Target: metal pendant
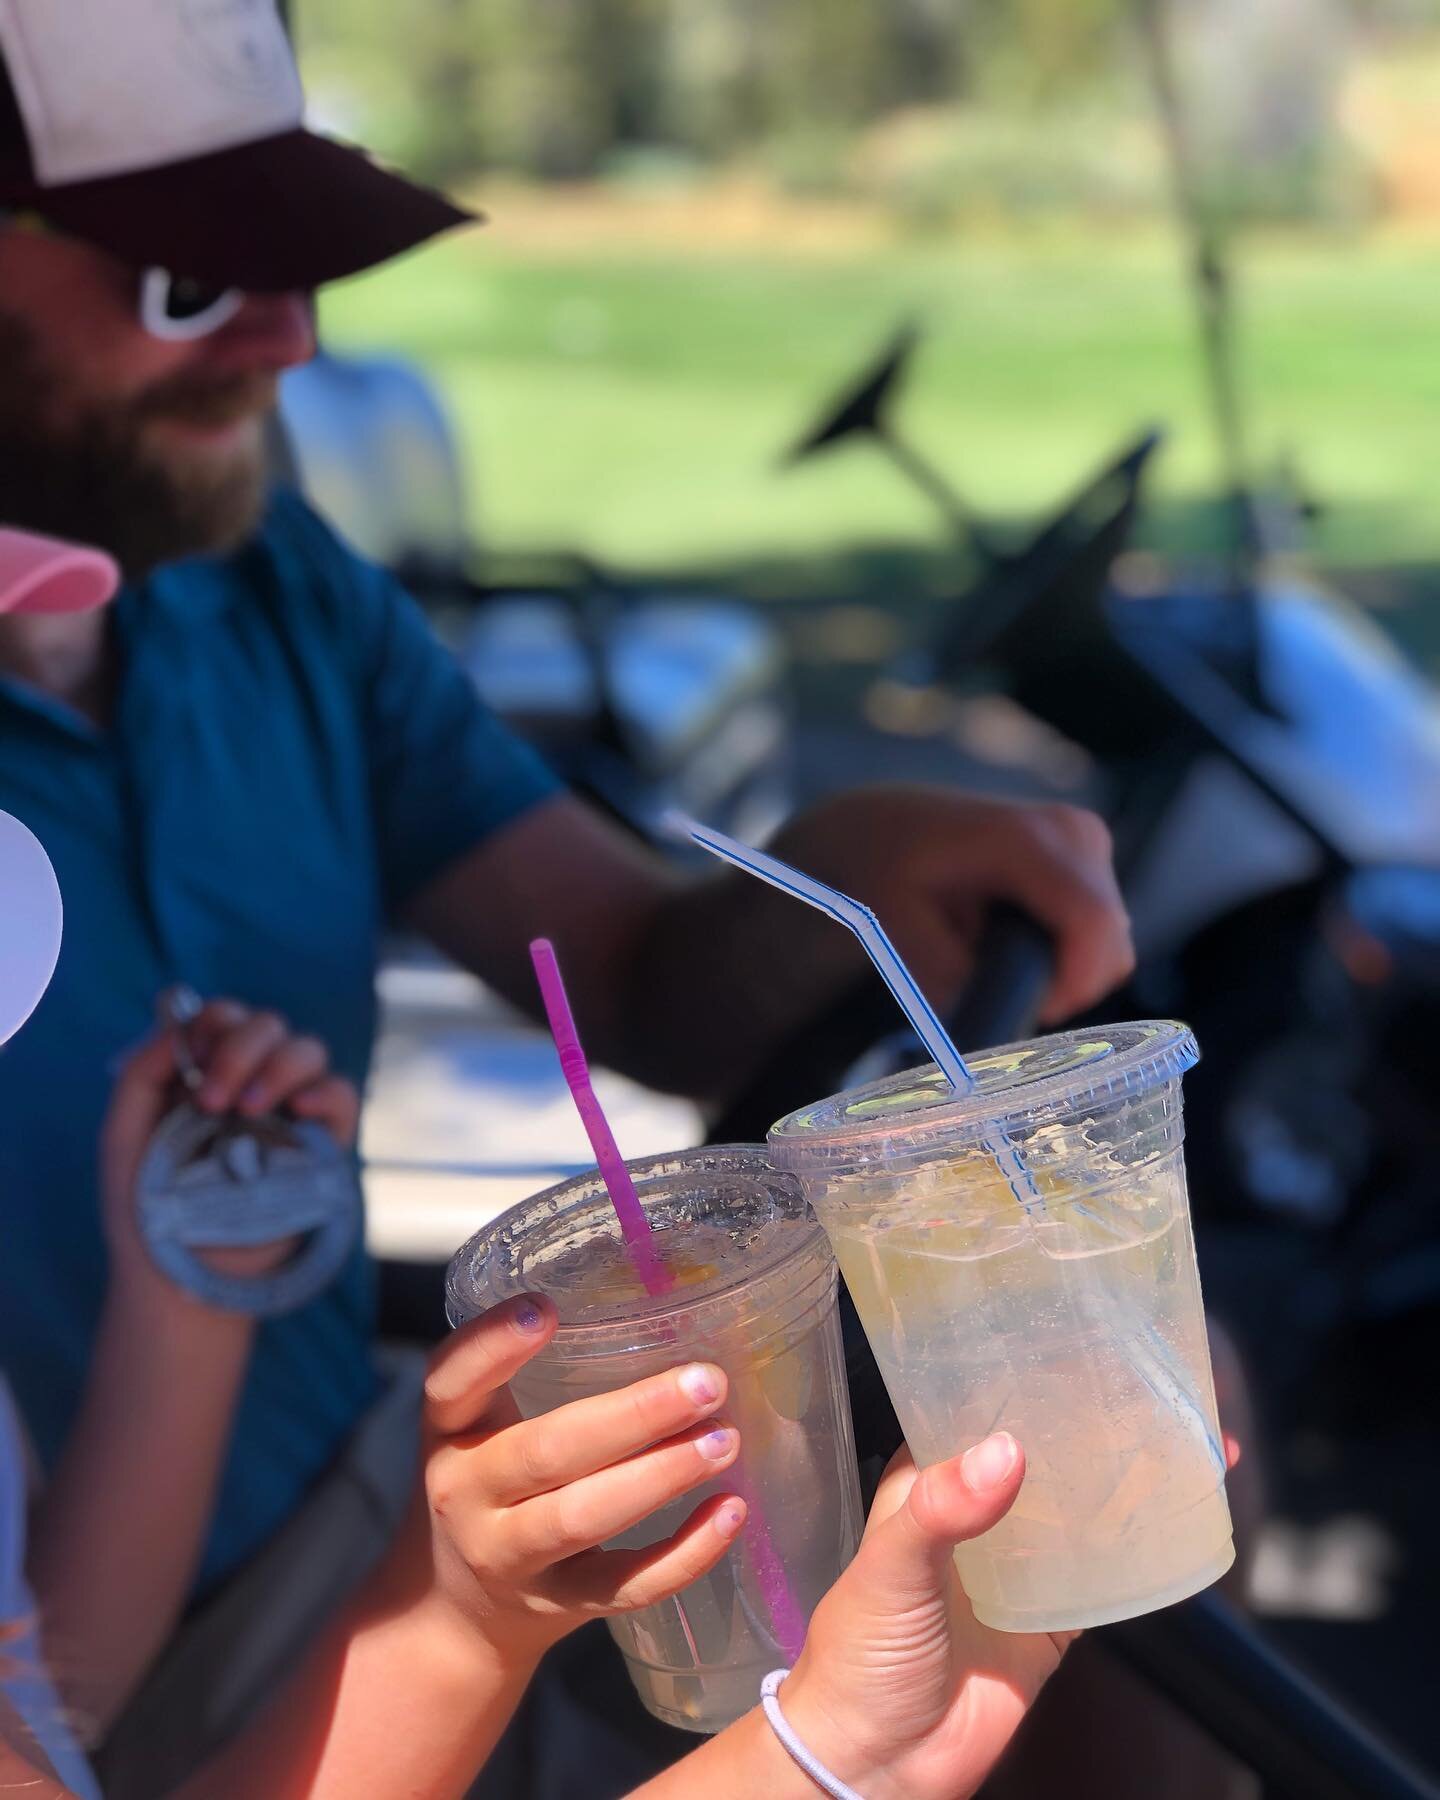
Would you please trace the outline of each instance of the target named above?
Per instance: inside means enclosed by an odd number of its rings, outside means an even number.
[[[142,1162],[137,1185],[138,1223],[151,1259],[166,1276],[208,1306],[260,1318],[292,1311],[318,1295],[340,1272],[361,1234],[362,1198],[354,1157],[314,1122],[272,1117],[252,1121],[204,1114],[187,1101],[163,1120]],[[200,1251],[255,1247],[290,1238],[303,1238],[291,1261],[254,1277],[220,1273],[201,1260]]]

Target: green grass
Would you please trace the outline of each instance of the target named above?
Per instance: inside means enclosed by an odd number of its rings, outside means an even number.
[[[1152,536],[1185,535],[1216,478],[1212,440],[1178,246],[1167,236],[1047,234],[829,256],[646,250],[561,256],[506,245],[501,222],[341,289],[326,304],[326,329],[336,347],[401,349],[429,367],[461,428],[481,535],[499,548],[570,545],[628,567],[727,565],[935,534],[932,512],[870,452],[856,448],[782,475],[775,460],[820,403],[908,313],[922,316],[931,333],[900,415],[909,434],[985,512],[1024,516],[1066,491],[1108,447],[1145,420],[1165,423],[1172,436],[1154,478]],[[1276,237],[1247,245],[1242,275],[1243,341],[1256,459],[1263,466],[1289,453],[1327,510],[1316,549],[1331,564],[1440,563],[1440,242]]]

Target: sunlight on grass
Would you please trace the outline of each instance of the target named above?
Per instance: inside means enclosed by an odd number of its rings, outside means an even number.
[[[1170,431],[1152,493],[1177,507],[1207,494],[1217,474],[1180,250],[1168,235],[1050,234],[785,255],[748,246],[725,257],[662,244],[575,253],[506,242],[502,221],[343,288],[326,302],[325,329],[336,348],[397,350],[426,364],[456,418],[466,452],[478,528],[497,547],[566,544],[629,567],[724,560],[880,538],[934,536],[934,515],[870,450],[851,448],[796,472],[778,473],[777,457],[823,402],[906,315],[923,318],[930,333],[899,416],[908,432],[983,511],[1024,516],[1064,493],[1126,433],[1152,420]],[[1279,237],[1247,245],[1240,287],[1254,458],[1262,470],[1290,458],[1327,511],[1317,548],[1334,562],[1440,559],[1440,513],[1431,500],[1440,447],[1440,241]]]

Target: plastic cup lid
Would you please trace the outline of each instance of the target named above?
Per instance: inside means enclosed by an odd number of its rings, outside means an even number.
[[[1103,1101],[1177,1078],[1199,1061],[1199,1051],[1190,1028],[1176,1021],[1150,1020],[1076,1030],[991,1049],[966,1059],[977,1083],[972,1094],[958,1095],[933,1063],[820,1101],[784,1117],[770,1132],[771,1154],[781,1167],[798,1168],[811,1162],[876,1148],[880,1140],[914,1149],[933,1138],[978,1138],[994,1123],[1073,1110],[1078,1103]]]
[[[58,960],[62,928],[62,907],[59,887],[46,853],[31,832],[13,816],[0,811],[0,1045],[6,1042],[26,1021],[45,992]]]
[[[694,1150],[650,1156],[626,1163],[641,1203],[659,1226],[655,1245],[663,1259],[668,1254],[667,1227],[672,1224],[732,1225],[745,1215],[749,1229],[727,1241],[708,1242],[703,1266],[682,1271],[674,1288],[662,1294],[645,1293],[623,1253],[623,1240],[603,1178],[596,1169],[558,1184],[505,1211],[457,1250],[446,1276],[452,1318],[470,1316],[518,1293],[534,1290],[549,1295],[558,1309],[561,1333],[677,1315],[712,1304],[768,1278],[789,1261],[823,1242],[823,1235],[793,1176],[773,1168],[762,1146],[706,1146]],[[590,1290],[577,1294],[572,1277],[556,1280],[556,1264],[583,1223],[588,1240],[611,1249],[618,1291]]]

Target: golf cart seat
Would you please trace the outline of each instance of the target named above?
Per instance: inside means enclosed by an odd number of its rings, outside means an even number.
[[[632,824],[648,828],[670,807],[701,814],[744,836],[764,834],[789,810],[788,717],[780,696],[785,665],[778,635],[752,606],[726,596],[681,592],[624,582],[579,555],[502,556],[477,546],[468,521],[463,460],[446,409],[422,372],[398,358],[321,354],[283,379],[276,476],[298,488],[359,551],[397,573],[463,663],[490,708],[540,749],[565,780]]]
[[[281,416],[295,484],[359,552],[387,567],[401,568],[417,560],[459,568],[468,554],[469,540],[459,447],[441,403],[423,376],[410,364],[392,357],[339,357],[322,349],[310,362],[285,374],[281,389]]]

